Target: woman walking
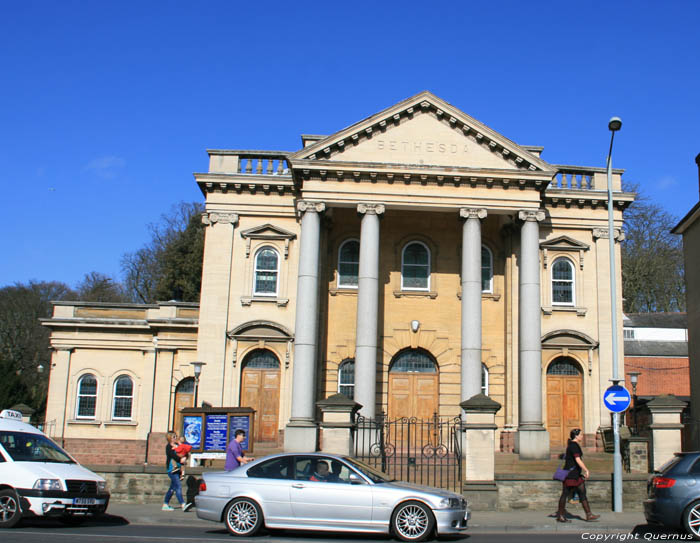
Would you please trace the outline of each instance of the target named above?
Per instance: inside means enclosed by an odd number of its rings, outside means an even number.
[[[564,469],[570,471],[563,483],[563,488],[559,503],[556,520],[559,522],[570,522],[566,515],[565,507],[568,498],[572,495],[574,491],[578,492],[580,501],[586,514],[586,521],[596,521],[600,516],[592,513],[586,496],[585,481],[590,474],[582,459],[583,455],[582,450],[580,445],[583,440],[583,435],[581,429],[573,429],[570,433],[570,438],[566,449]]]
[[[162,510],[171,511],[175,509],[169,505],[169,501],[174,493],[182,509],[185,510],[185,504],[182,495],[181,483],[180,479],[181,473],[181,467],[180,458],[173,448],[178,445],[177,440],[177,435],[173,432],[168,432],[166,436],[167,442],[165,450],[166,456],[166,465],[167,473],[170,479],[170,486],[165,495]]]

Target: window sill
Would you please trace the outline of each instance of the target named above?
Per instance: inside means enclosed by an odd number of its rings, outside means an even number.
[[[437,298],[438,294],[436,291],[430,291],[408,290],[396,290],[392,292],[396,298],[407,297],[428,297],[431,299]]]
[[[274,303],[278,306],[282,307],[287,305],[290,299],[284,298],[256,296],[244,296],[240,298],[242,306],[249,306],[255,303]]]
[[[484,300],[499,301],[501,298],[501,294],[496,294],[492,293],[482,292],[481,296],[483,301]],[[462,296],[461,295],[461,291],[457,293],[457,297],[461,300]]]
[[[67,421],[67,424],[84,425],[89,425],[98,426],[102,425],[102,421],[100,421],[92,419],[72,419]]]
[[[550,315],[554,312],[575,312],[577,315],[582,317],[586,315],[587,311],[587,307],[582,307],[559,305],[553,306],[542,306],[542,312],[546,315]]]
[[[106,426],[137,426],[138,422],[131,420],[111,420],[109,421],[105,421],[104,424]]]
[[[348,296],[357,296],[358,288],[344,288],[333,288],[328,290],[331,296],[341,295]]]

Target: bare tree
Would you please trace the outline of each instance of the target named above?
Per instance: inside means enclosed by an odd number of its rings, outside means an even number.
[[[104,274],[94,271],[86,274],[83,279],[77,286],[78,299],[81,301],[96,302],[127,302],[132,301],[125,289],[119,282]]]
[[[638,185],[632,184],[624,187],[626,191],[637,192],[637,198],[624,214],[625,239],[622,245],[622,267],[624,311],[632,313],[645,312],[664,312],[685,311],[685,288],[683,270],[683,257],[681,239],[670,232],[677,222],[676,218],[652,201],[640,191]]]

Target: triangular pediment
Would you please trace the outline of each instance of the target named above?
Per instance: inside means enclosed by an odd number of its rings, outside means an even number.
[[[554,250],[573,250],[571,251],[589,250],[590,246],[589,245],[574,239],[568,236],[563,235],[553,239],[544,241],[540,243],[540,248]]]
[[[271,224],[268,223],[263,225],[257,226],[240,232],[241,237],[255,239],[292,239],[296,238],[296,234],[293,233]]]
[[[289,157],[292,164],[302,165],[320,161],[332,163],[374,163],[452,167],[476,169],[542,172],[553,172],[554,168],[532,153],[429,92],[423,92],[334,134],[319,140],[295,153]]]

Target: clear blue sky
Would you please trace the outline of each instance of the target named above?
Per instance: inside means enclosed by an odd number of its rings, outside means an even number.
[[[626,169],[626,176],[676,216],[683,216],[698,199],[698,174],[693,159],[700,150],[700,1],[510,2],[233,2],[39,1],[3,2],[0,24],[0,154],[2,258],[0,286],[31,280],[59,280],[74,286],[87,271],[98,271],[119,277],[121,255],[140,248],[149,238],[147,226],[178,201],[203,201],[191,174],[208,170],[206,148],[297,150],[301,133],[330,134],[423,90],[429,90],[519,144],[544,146],[543,159],[555,163],[604,166],[609,140],[607,120],[616,114],[625,122],[615,141],[614,166]]]

